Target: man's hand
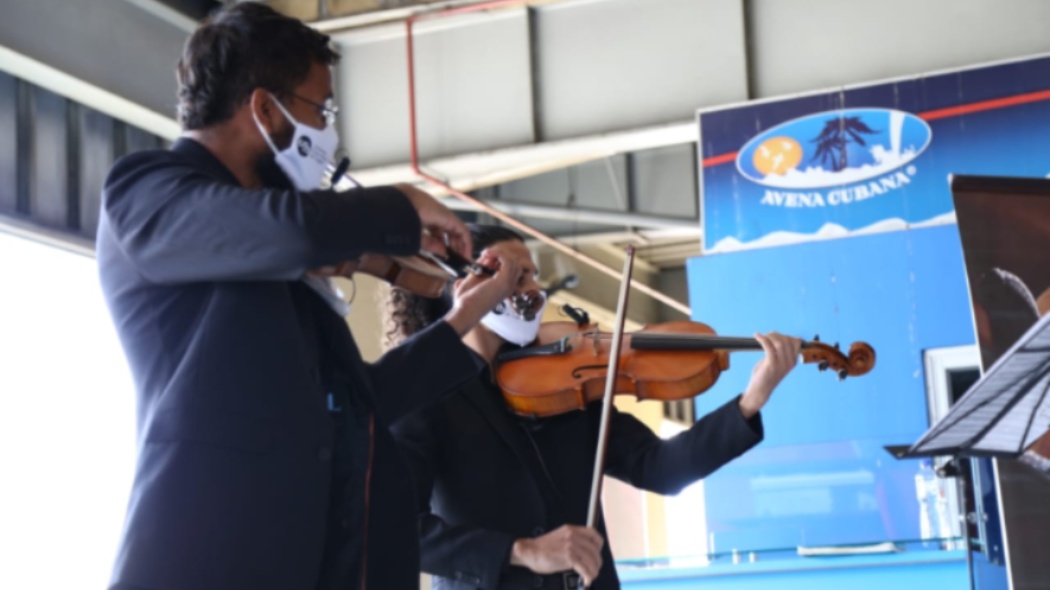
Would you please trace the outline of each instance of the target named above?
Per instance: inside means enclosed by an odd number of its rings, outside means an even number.
[[[741,398],[739,403],[743,416],[749,419],[759,412],[768,400],[773,391],[784,377],[796,366],[801,346],[801,339],[782,335],[774,331],[766,335],[754,334],[766,354],[755,366],[748,386]]]
[[[585,585],[589,587],[598,575],[602,564],[601,549],[604,542],[601,536],[593,529],[579,526],[565,525],[540,537],[518,539],[513,545],[511,553],[511,564],[525,567],[538,574],[549,574],[574,570],[584,579]]]
[[[469,231],[464,223],[460,220],[447,208],[430,195],[408,184],[399,184],[394,186],[405,195],[420,217],[423,230],[421,248],[444,258],[449,247],[469,261],[472,257],[472,245]],[[355,260],[335,265],[312,269],[307,273],[319,276],[342,276],[350,279],[358,267],[359,261]]]
[[[462,337],[477,325],[484,316],[515,291],[521,272],[521,267],[517,262],[499,257],[486,250],[479,258],[477,262],[483,266],[497,269],[492,277],[477,276],[472,274],[454,283],[453,307],[445,316],[445,321]]]
[[[422,245],[422,249],[442,257],[446,257],[446,237],[448,241],[448,247],[468,260],[472,260],[472,243],[469,231],[464,223],[453,214],[450,210],[427,193],[407,184],[399,184],[394,186],[407,197],[419,216],[424,231]]]

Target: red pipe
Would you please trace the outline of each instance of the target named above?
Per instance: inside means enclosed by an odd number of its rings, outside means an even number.
[[[418,13],[414,15],[409,16],[407,20],[422,20],[432,18],[438,18],[493,9],[511,5],[526,4],[526,0],[492,0],[492,1],[456,7],[451,7],[431,12]]]
[[[409,103],[410,147],[410,161],[413,172],[422,179],[439,187],[456,197],[468,203],[524,233],[531,236],[565,254],[590,266],[619,281],[623,278],[617,271],[524,223],[472,196],[456,189],[444,181],[429,174],[421,169],[419,160],[416,103],[413,31],[413,24],[419,20],[444,17],[481,11],[514,5],[526,4],[525,0],[495,0],[477,4],[412,15],[406,18],[407,59]],[[690,308],[665,294],[631,278],[630,283],[633,288],[652,297],[685,314],[691,316]]]

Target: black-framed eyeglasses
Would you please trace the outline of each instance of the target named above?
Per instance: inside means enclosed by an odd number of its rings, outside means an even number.
[[[334,99],[330,97],[325,99],[324,104],[320,104],[295,93],[291,93],[292,96],[309,104],[317,108],[324,119],[327,126],[333,126],[339,111],[339,107],[335,103]]]

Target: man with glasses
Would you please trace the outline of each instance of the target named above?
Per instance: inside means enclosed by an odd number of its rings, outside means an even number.
[[[363,362],[343,318],[347,305],[322,271],[338,265],[348,269],[363,252],[410,256],[424,249],[443,256],[446,246],[468,257],[472,248],[466,226],[430,196],[408,186],[381,187],[338,193],[320,189],[338,143],[330,66],[338,59],[325,36],[258,3],[239,3],[206,22],[190,37],[178,66],[180,137],[170,150],[135,153],[116,163],[106,181],[97,244],[100,280],[136,384],[139,452],[126,523],[110,587],[141,590],[417,588],[419,577],[416,515],[410,480],[386,425],[475,375],[479,368],[459,339],[513,290],[517,264],[489,255],[485,262],[499,269],[491,279],[470,277],[456,284],[462,304],[417,338],[370,365]]]
[[[339,110],[332,97],[327,97],[322,105],[292,92],[292,96],[309,104],[316,108],[320,116],[324,119],[326,127],[334,126]]]

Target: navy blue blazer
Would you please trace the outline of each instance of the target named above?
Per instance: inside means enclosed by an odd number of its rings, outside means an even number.
[[[306,270],[351,259],[364,252],[410,255],[419,249],[421,230],[416,210],[396,188],[375,188],[340,194],[323,191],[302,194],[288,187],[246,190],[206,148],[190,139],[179,139],[171,150],[140,152],[119,160],[105,182],[97,248],[101,284],[136,384],[139,451],[124,533],[112,577],[112,587],[158,590],[365,588],[386,590],[418,587],[418,538],[410,478],[386,425],[476,374],[478,366],[450,326],[440,322],[371,366],[363,362],[344,320],[299,279]]]
[[[523,420],[508,412],[498,389],[484,373],[430,407],[398,421],[392,431],[404,450],[418,490],[422,570],[432,574],[434,590],[519,590],[543,588],[563,590],[566,586],[564,575],[537,575],[524,568],[509,565],[510,550],[515,539],[542,535],[566,524],[582,525],[586,523],[601,407],[592,403],[587,410],[535,421]],[[746,420],[740,411],[737,397],[692,425],[687,431],[664,441],[633,416],[612,410],[604,473],[644,490],[672,495],[719,468],[763,440],[761,415]],[[602,549],[603,566],[590,590],[606,590],[620,588],[608,542]],[[596,528],[605,537],[604,523],[600,517]]]

